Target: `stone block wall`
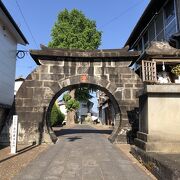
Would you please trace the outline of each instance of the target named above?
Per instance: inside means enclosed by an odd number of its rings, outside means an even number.
[[[136,98],[136,94],[142,87],[142,83],[138,76],[133,72],[129,68],[130,61],[125,60],[113,59],[80,59],[82,58],[76,59],[67,58],[65,59],[62,58],[58,60],[45,60],[47,59],[40,60],[41,65],[30,74],[22,85],[17,94],[15,103],[16,113],[19,117],[19,120],[21,128],[19,132],[19,141],[23,143],[32,142],[39,142],[40,137],[42,137],[42,132],[39,132],[39,130],[43,120],[43,108],[46,107],[48,108],[51,102],[56,99],[58,95],[64,91],[69,89],[75,87],[80,84],[89,84],[99,88],[104,91],[109,96],[113,103],[116,114],[120,116],[117,118],[116,127],[113,134],[113,141],[115,141],[116,137],[124,133],[130,126],[128,121],[127,112],[132,110],[136,107],[138,107],[138,99]],[[85,74],[87,78],[85,82],[81,82],[81,76]]]

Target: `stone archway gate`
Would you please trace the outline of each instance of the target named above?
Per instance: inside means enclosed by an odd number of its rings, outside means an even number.
[[[59,91],[66,87],[84,83],[97,85],[99,87],[106,89],[108,93],[112,96],[117,103],[115,108],[116,114],[116,122],[115,127],[110,139],[113,141],[123,140],[121,136],[130,126],[128,120],[127,112],[138,106],[138,100],[136,96],[137,91],[142,88],[142,83],[139,77],[132,71],[128,67],[131,61],[139,57],[139,53],[135,52],[127,51],[127,49],[101,50],[87,51],[73,50],[48,48],[44,46],[41,46],[41,50],[31,50],[30,53],[32,57],[39,66],[28,76],[20,88],[15,99],[15,112],[18,116],[19,122],[19,143],[30,143],[34,142],[39,143],[43,141],[50,142],[52,138],[48,138],[51,133],[50,128],[44,130],[44,126],[47,114],[46,111],[50,104],[53,98],[57,95]]]

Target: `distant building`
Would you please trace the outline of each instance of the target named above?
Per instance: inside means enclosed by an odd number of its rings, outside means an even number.
[[[63,100],[59,100],[58,103],[60,110],[66,117],[67,115],[67,110],[65,104]]]
[[[112,104],[110,99],[109,98],[105,93],[101,91],[97,91],[98,106],[99,112],[99,120],[102,124],[107,125],[114,125],[115,123],[115,112]]]
[[[0,132],[3,124],[7,114],[12,105],[14,98],[14,88],[15,76],[16,64],[17,44],[20,44],[24,45],[28,44],[28,42],[10,14],[2,2],[1,0],[0,3],[0,64],[1,62],[0,69]]]
[[[15,94],[16,96],[17,92],[24,81],[25,79],[21,77],[17,78],[15,80],[14,92],[14,96]]]
[[[78,117],[76,118],[81,118],[82,120],[86,119],[84,118],[87,117],[88,113],[92,113],[90,114],[94,115],[94,112],[92,112],[92,108],[94,103],[90,101],[86,102],[80,101],[80,106],[77,112]],[[65,104],[63,100],[59,100],[58,103],[60,110],[65,116],[65,120],[67,117],[67,110]]]
[[[92,108],[94,104],[93,102],[89,101],[86,102],[80,101],[80,107],[78,111],[78,117],[82,119],[83,121],[87,115],[87,114],[92,112]]]

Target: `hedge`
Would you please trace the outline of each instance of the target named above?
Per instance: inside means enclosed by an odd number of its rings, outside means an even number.
[[[56,126],[61,125],[65,117],[65,115],[61,112],[57,103],[55,102],[52,108],[51,113],[50,120],[51,126]]]

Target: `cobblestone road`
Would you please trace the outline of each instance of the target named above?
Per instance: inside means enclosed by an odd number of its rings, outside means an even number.
[[[33,161],[17,176],[13,179],[20,180],[46,180],[87,180],[125,180],[146,180],[151,179],[147,174],[129,160],[123,153],[107,140],[107,138],[102,134],[107,132],[104,130],[96,130],[86,125],[79,125],[69,130],[61,130],[59,134],[59,140],[57,144],[53,145],[46,151],[41,154],[38,158]]]

